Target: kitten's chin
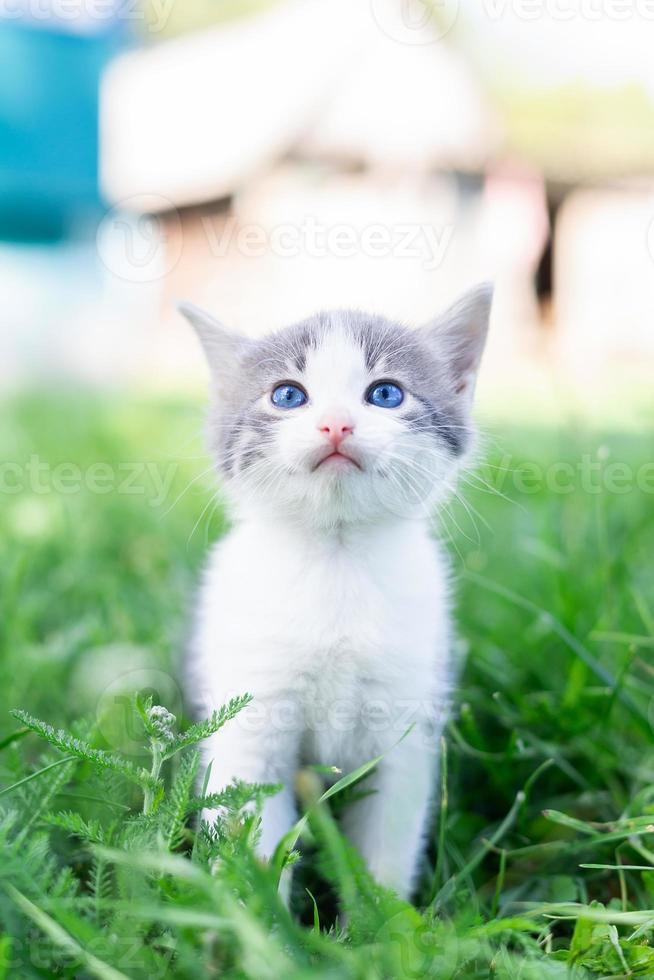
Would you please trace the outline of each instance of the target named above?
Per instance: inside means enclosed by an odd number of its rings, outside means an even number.
[[[331,451],[327,450],[317,459],[310,464],[310,471],[313,473],[328,473],[333,472],[337,473],[355,470],[363,471],[363,467],[361,463],[354,455],[342,450],[335,450]]]
[[[350,456],[343,453],[335,452],[325,456],[313,466],[312,472],[329,473],[341,473],[355,470],[362,471],[362,465]]]

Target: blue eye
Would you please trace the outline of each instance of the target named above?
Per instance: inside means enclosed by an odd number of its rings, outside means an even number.
[[[307,394],[299,387],[292,384],[280,384],[272,392],[271,400],[276,407],[284,409],[293,409],[304,405],[307,401]]]
[[[378,407],[389,408],[396,408],[403,402],[404,394],[400,386],[391,382],[381,382],[372,387],[369,391],[366,397],[367,402]]]

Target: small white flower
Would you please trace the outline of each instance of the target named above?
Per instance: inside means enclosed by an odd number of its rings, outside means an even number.
[[[160,705],[154,705],[147,710],[147,716],[150,724],[160,738],[165,742],[171,741],[174,737],[173,727],[176,721],[176,717],[164,707]]]

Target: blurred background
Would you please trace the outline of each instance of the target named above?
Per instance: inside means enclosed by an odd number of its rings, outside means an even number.
[[[494,278],[497,288],[490,347],[481,382],[482,410],[540,418],[571,404],[587,413],[640,419],[654,364],[654,4],[644,0],[81,0],[1,0],[0,10],[0,380],[6,388],[45,383],[184,392],[204,382],[204,368],[194,340],[174,309],[177,299],[190,299],[241,331],[259,333],[325,306],[357,306],[419,324],[480,278]]]

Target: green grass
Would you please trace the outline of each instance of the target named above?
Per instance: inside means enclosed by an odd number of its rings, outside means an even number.
[[[459,632],[468,657],[445,741],[441,808],[415,909],[374,885],[337,832],[338,804],[353,786],[320,803],[317,774],[305,773],[302,795],[308,811],[295,875],[292,916],[275,895],[283,853],[270,869],[253,858],[257,806],[269,788],[238,786],[220,801],[228,807],[215,832],[198,826],[198,760],[192,745],[206,727],[173,744],[151,727],[147,695],[177,715],[177,733],[189,727],[176,674],[192,595],[208,542],[225,530],[199,437],[201,410],[195,405],[59,394],[20,397],[3,406],[0,526],[0,977],[355,977],[654,977],[654,756],[652,735],[654,679],[654,473],[648,469],[651,436],[568,427],[548,430],[497,426],[488,443],[489,460],[446,519],[457,583]],[[568,479],[553,463],[581,463],[588,473],[576,474],[571,492],[555,493],[553,481]],[[621,472],[616,463],[641,486],[607,486]],[[334,918],[338,903],[348,908],[347,929]],[[56,734],[34,721],[34,716],[69,734]],[[172,480],[164,495],[157,480]],[[242,807],[252,798],[256,815]]]

